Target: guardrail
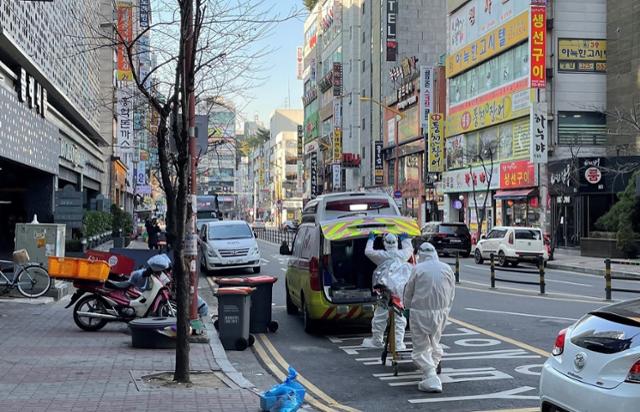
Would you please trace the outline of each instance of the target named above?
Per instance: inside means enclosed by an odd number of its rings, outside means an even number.
[[[528,270],[515,270],[509,269],[508,271],[512,273],[531,274],[536,274],[540,277],[538,282],[520,280],[506,279],[496,277],[495,257],[492,253],[490,256],[490,276],[491,288],[496,288],[496,281],[519,284],[534,285],[539,286],[540,290],[540,294],[546,294],[545,272],[544,261],[542,257],[539,257],[537,263],[538,267],[538,271]]]
[[[274,229],[266,228],[267,229],[255,230],[258,239],[264,240],[264,241],[280,245],[284,242],[286,242],[287,246],[291,249],[296,232],[295,231]]]
[[[621,261],[617,260],[605,259],[605,296],[606,300],[612,300],[612,291],[621,292],[636,293],[640,293],[640,290],[635,289],[617,288],[612,288],[612,280],[640,281],[640,277],[620,276],[613,276],[612,273],[611,264],[620,264],[627,265],[640,266],[640,262]]]

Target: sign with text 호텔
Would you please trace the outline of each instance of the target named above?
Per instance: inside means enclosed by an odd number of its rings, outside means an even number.
[[[460,73],[509,49],[519,43],[527,39],[529,34],[529,13],[525,12],[511,19],[501,26],[494,29],[478,39],[468,44],[459,50],[447,56],[446,63],[446,74],[447,78],[453,77]]]
[[[442,128],[444,124],[442,113],[431,113],[429,116],[428,150],[428,159],[427,170],[430,172],[443,172],[445,160],[444,157],[444,134]]]
[[[530,86],[533,88],[546,88],[546,82],[546,6],[531,6],[530,11],[530,37],[529,41],[530,47]]]
[[[534,103],[532,106],[530,118],[531,144],[530,150],[532,163],[547,163],[548,159],[548,151],[549,137],[547,119],[547,103]]]
[[[398,45],[397,40],[397,28],[396,28],[398,8],[398,0],[387,0],[386,17],[386,62],[396,61],[397,57],[397,49]]]
[[[506,189],[504,190],[532,187],[537,186],[537,177],[535,165],[528,160],[519,160],[521,161],[503,162],[500,165],[500,189]]]

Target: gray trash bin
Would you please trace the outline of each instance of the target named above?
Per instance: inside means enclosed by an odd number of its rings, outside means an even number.
[[[218,300],[218,327],[221,343],[225,349],[242,351],[253,344],[254,338],[250,333],[251,294],[256,289],[249,287],[230,287],[226,288],[220,288],[216,293]]]
[[[276,277],[268,276],[247,276],[249,277],[218,278],[214,281],[221,287],[227,287],[248,286],[256,289],[251,295],[251,306],[250,333],[257,333],[276,332],[279,326],[277,321],[272,320],[272,292],[273,284],[278,281]]]
[[[132,342],[132,346],[136,348],[161,349],[174,349],[176,346],[176,339],[172,335],[174,331],[170,328],[175,327],[177,321],[175,317],[159,317],[157,318],[141,318],[133,320],[128,324],[131,330]]]

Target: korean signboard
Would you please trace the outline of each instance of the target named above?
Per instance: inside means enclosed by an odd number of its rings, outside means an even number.
[[[427,170],[430,172],[443,172],[445,160],[444,155],[444,134],[442,128],[444,124],[443,119],[443,115],[439,113],[431,113],[429,116],[428,152],[428,161]]]
[[[434,71],[433,67],[420,66],[420,81],[419,85],[420,89],[420,116],[421,126],[425,131],[428,127],[429,115],[433,110],[434,77]]]
[[[303,47],[297,47],[297,52],[296,56],[297,62],[297,69],[296,71],[298,80],[303,80],[304,65],[303,62]]]
[[[375,185],[382,185],[384,180],[383,154],[382,155],[383,143],[380,141],[376,141],[375,144],[374,162],[375,176]]]
[[[340,97],[342,94],[343,79],[342,64],[334,61],[333,66],[333,97]]]
[[[500,168],[498,164],[494,164],[492,169],[491,165],[487,165],[486,170],[482,166],[478,166],[471,169],[467,168],[444,172],[442,176],[442,188],[445,193],[451,193],[470,192],[474,190],[478,192],[484,191],[488,188],[492,190],[499,189],[500,185],[500,177],[499,179]]]
[[[121,155],[126,153],[133,154],[135,149],[134,145],[133,118],[133,107],[132,90],[128,87],[121,86],[117,89],[116,93],[117,129],[116,127],[117,137],[117,155]]]
[[[387,0],[386,19],[387,20],[386,27],[386,61],[396,61],[397,57],[397,47],[398,47],[396,27],[398,8],[398,0]]]
[[[333,124],[334,128],[341,128],[342,124],[342,119],[341,100],[338,99],[333,101]]]
[[[527,160],[519,160],[521,161],[504,162],[500,164],[500,188],[505,190],[532,187],[537,186],[537,175],[535,165]]]
[[[508,21],[503,25],[490,31],[476,40],[447,56],[446,67],[446,73],[448,78],[452,77],[492,57],[497,55],[523,41],[527,39],[529,35],[529,22],[528,13],[526,12]]]
[[[339,190],[341,187],[341,165],[339,164],[333,164],[332,167],[332,174],[333,180],[332,187],[333,185],[333,190]]]
[[[607,40],[593,39],[558,39],[558,70],[569,72],[590,72],[605,73],[607,68],[607,55]]]
[[[303,155],[303,140],[304,136],[303,131],[303,126],[298,124],[297,129],[297,153],[298,159],[302,159]]]
[[[122,39],[117,46],[117,79],[129,81],[133,79],[132,71],[124,43],[130,43],[133,38],[133,8],[131,2],[119,2],[117,5],[117,28],[119,35]]]
[[[456,52],[466,45],[478,39],[513,18],[528,10],[529,4],[532,2],[528,0],[471,0],[463,7],[451,14],[449,21],[450,26],[448,32],[448,50],[452,52]]]
[[[150,0],[139,0],[139,25],[142,30],[149,28],[150,18]]]
[[[479,97],[468,103],[462,104],[451,108],[447,118],[446,137],[453,136],[501,123],[527,115],[530,111],[529,92],[527,85],[528,80],[524,79],[515,83],[512,85],[508,85],[485,95]]]
[[[339,127],[334,129],[333,138],[333,160],[336,162],[340,162],[342,157],[342,131]]]
[[[547,107],[546,103],[534,103],[532,106],[530,119],[531,141],[531,163],[547,163],[548,159],[548,151],[549,137],[547,119]]]
[[[310,170],[311,176],[310,182],[311,184],[311,198],[315,198],[318,194],[318,169],[317,152],[311,152],[310,166],[311,172]]]
[[[530,17],[530,85],[533,88],[546,88],[546,6],[531,6]]]

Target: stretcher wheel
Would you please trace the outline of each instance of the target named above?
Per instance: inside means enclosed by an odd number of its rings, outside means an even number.
[[[272,333],[276,332],[278,330],[279,326],[278,322],[276,321],[271,321],[267,326],[267,330]]]

